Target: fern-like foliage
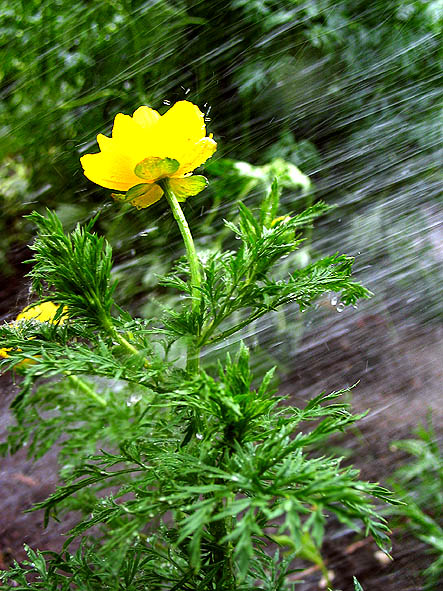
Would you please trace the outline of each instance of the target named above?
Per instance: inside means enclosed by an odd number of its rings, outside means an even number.
[[[368,290],[351,280],[352,258],[337,254],[283,273],[278,263],[302,245],[302,230],[329,209],[320,202],[299,215],[278,217],[278,189],[276,184],[256,213],[240,203],[238,223],[225,222],[239,240],[238,250],[211,253],[198,259],[203,279],[197,293],[190,284],[188,264],[180,260],[172,273],[161,281],[164,287],[178,289],[186,296],[177,310],[166,310],[162,320],[135,320],[115,303],[111,248],[92,231],[92,222],[67,234],[54,213],[31,215],[39,231],[33,247],[32,287],[42,302],[52,300],[62,307],[53,323],[26,321],[0,326],[0,346],[8,350],[0,365],[23,376],[12,407],[16,420],[0,450],[14,452],[26,443],[29,457],[42,457],[53,445],[58,444],[62,483],[47,499],[33,507],[45,510],[45,522],[72,509],[80,511],[80,521],[69,533],[63,553],[41,553],[28,548],[29,560],[2,574],[3,590],[13,583],[18,589],[121,589],[245,591],[255,589],[258,579],[264,590],[279,591],[292,588],[286,577],[293,571],[292,558],[299,555],[322,565],[320,551],[327,517],[333,515],[357,532],[362,526],[386,551],[389,546],[388,525],[375,509],[374,500],[395,502],[390,492],[376,484],[360,481],[356,469],[341,466],[340,458],[318,456],[316,446],[359,420],[340,399],[342,392],[318,395],[299,409],[275,392],[275,367],[259,379],[253,375],[249,349],[240,342],[235,355],[219,356],[218,365],[185,370],[173,354],[182,337],[196,352],[240,331],[252,321],[290,302],[297,302],[302,312],[326,291],[340,292],[344,305],[369,296]],[[290,550],[287,558],[264,550],[269,542]],[[68,551],[73,540],[80,540],[80,548],[73,554]],[[189,298],[199,297],[199,306],[189,305]]]

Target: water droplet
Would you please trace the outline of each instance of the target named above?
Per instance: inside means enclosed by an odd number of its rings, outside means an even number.
[[[202,440],[203,439],[203,435],[199,433],[196,433],[195,437],[199,440]]]
[[[239,481],[239,478],[236,476],[232,476],[231,479],[232,481],[237,482]]]
[[[333,307],[334,306],[338,303],[338,297],[334,295],[332,297],[331,295],[330,302]]]
[[[137,236],[147,236],[149,233],[154,232],[158,229],[158,226],[155,226],[147,228],[146,229],[141,231]]]
[[[187,88],[185,92],[185,96],[186,95],[190,92],[190,88]]]
[[[207,117],[204,117],[205,122],[207,122],[211,121],[211,118]]]
[[[126,404],[128,407],[132,406],[136,404],[140,401],[142,397],[141,394],[132,394],[128,399],[126,402]]]
[[[374,558],[379,562],[381,566],[385,566],[391,563],[391,558],[381,550],[377,550],[379,551],[374,552]]]
[[[171,105],[171,101],[164,99],[163,102],[163,104],[168,105],[168,106]]]
[[[345,304],[341,303],[339,303],[336,308],[337,312],[342,312],[345,308]]]

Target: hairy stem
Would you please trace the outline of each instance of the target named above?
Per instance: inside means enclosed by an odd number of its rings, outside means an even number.
[[[221,519],[210,524],[210,529],[211,533],[214,538],[215,546],[213,553],[213,559],[215,563],[222,564],[221,576],[218,576],[216,583],[216,591],[234,591],[236,587],[235,584],[235,576],[232,558],[233,550],[231,542],[225,542],[222,546],[218,542],[228,533],[227,528],[227,519]]]
[[[169,184],[168,179],[164,179],[160,183],[178,226],[182,236],[186,251],[190,270],[192,308],[194,312],[198,312],[200,304],[200,295],[199,288],[201,284],[201,278],[199,262],[195,248],[194,242],[186,219],[178,201]],[[187,367],[188,371],[197,372],[199,367],[199,347],[192,341],[188,348]]]

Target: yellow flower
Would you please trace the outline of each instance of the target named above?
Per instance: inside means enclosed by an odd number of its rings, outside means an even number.
[[[271,227],[273,227],[281,223],[286,223],[291,220],[291,217],[287,215],[283,215],[275,218],[271,221]]]
[[[34,319],[40,322],[48,322],[52,323],[57,312],[60,306],[53,303],[49,301],[41,304],[28,306],[19,313],[16,318],[15,322],[22,320],[30,320]],[[67,316],[60,316],[60,323],[63,323],[66,317]],[[65,313],[67,309],[65,306]]]
[[[9,357],[8,352],[12,350],[12,348],[0,348],[0,357],[5,358]]]
[[[60,306],[55,304],[52,302],[46,302],[36,305],[32,305],[25,308],[18,314],[13,324],[14,324],[23,320],[36,320],[39,322],[48,322],[52,323],[57,312]],[[0,357],[5,358],[9,358],[8,352],[12,350],[12,348],[0,348]],[[59,318],[58,323],[63,323],[66,317],[65,314]],[[32,360],[28,359],[19,363],[16,367],[26,363],[32,362]],[[65,307],[63,312],[67,313],[67,308]]]
[[[144,208],[158,201],[163,196],[163,190],[157,182],[168,177],[171,189],[180,201],[198,193],[206,186],[206,179],[201,176],[190,176],[193,170],[206,161],[215,152],[217,145],[211,134],[207,138],[203,115],[197,106],[187,101],[178,101],[162,116],[156,111],[146,106],[139,107],[131,116],[118,113],[115,118],[111,138],[99,134],[96,138],[101,151],[96,154],[87,154],[80,159],[86,177],[95,183],[106,188],[127,192],[124,194],[113,194],[113,198],[124,199],[139,208]]]

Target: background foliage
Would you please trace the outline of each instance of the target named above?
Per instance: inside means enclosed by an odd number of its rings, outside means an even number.
[[[131,112],[142,103],[158,108],[185,97],[202,106],[219,143],[218,159],[227,156],[263,165],[278,156],[300,167],[315,183],[317,196],[342,205],[341,214],[352,212],[354,221],[346,232],[353,245],[371,205],[372,251],[361,245],[366,254],[361,266],[379,256],[385,258],[392,269],[391,280],[398,277],[397,260],[404,255],[404,249],[385,234],[385,209],[372,207],[389,199],[397,204],[389,220],[399,231],[427,226],[427,213],[421,206],[437,197],[440,178],[436,172],[441,144],[441,89],[437,84],[442,58],[437,36],[441,23],[441,2],[416,0],[366,3],[353,0],[263,0],[251,1],[233,0],[223,6],[218,2],[117,0],[70,3],[64,0],[2,1],[0,23],[2,54],[0,128],[0,157],[3,163],[0,188],[7,205],[4,228],[17,227],[13,235],[6,231],[3,250],[24,236],[20,213],[44,205],[62,207],[63,220],[69,221],[89,214],[91,204],[104,205],[103,191],[94,187],[82,176],[77,160],[82,153],[95,149],[94,133],[108,131],[115,112]],[[439,314],[432,292],[434,260],[425,271],[411,261],[406,288],[420,277],[420,293],[430,300],[429,315]],[[136,247],[136,235],[144,230],[138,217],[113,239],[113,247]],[[208,195],[194,201],[195,217],[208,210]],[[162,219],[150,227],[159,227],[157,237],[165,234]],[[429,236],[420,247],[426,249],[433,238]]]

